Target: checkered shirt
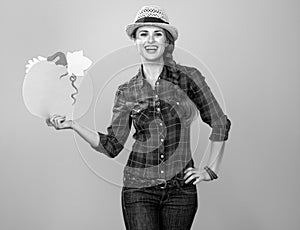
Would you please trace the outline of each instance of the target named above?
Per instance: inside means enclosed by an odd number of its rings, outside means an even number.
[[[212,141],[227,141],[231,123],[222,110],[211,91],[200,71],[195,68],[176,64],[176,68],[165,65],[153,88],[145,78],[142,64],[137,74],[127,82],[119,86],[116,92],[111,122],[107,129],[107,134],[98,132],[100,139],[99,145],[93,148],[103,153],[112,158],[117,156],[122,150],[130,132],[132,123],[135,129],[133,136],[135,140],[128,160],[124,170],[124,186],[141,186],[145,183],[155,184],[162,180],[168,180],[175,177],[182,179],[184,175],[183,172],[186,168],[194,166],[190,145],[190,130],[191,124],[199,112],[203,121],[209,125],[212,129],[209,139]]]

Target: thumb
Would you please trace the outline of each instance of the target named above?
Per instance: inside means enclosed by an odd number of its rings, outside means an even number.
[[[71,128],[73,124],[73,121],[71,120],[66,120],[62,121],[62,124],[63,128]]]

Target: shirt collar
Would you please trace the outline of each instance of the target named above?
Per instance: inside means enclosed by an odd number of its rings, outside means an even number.
[[[143,71],[143,65],[141,64],[139,69],[138,72],[136,80],[136,84],[141,87],[145,86],[144,85],[144,81],[146,80],[146,78]],[[164,64],[163,69],[159,77],[160,79],[169,80],[169,77],[172,77],[167,75],[169,75],[169,71],[166,65],[165,66]]]

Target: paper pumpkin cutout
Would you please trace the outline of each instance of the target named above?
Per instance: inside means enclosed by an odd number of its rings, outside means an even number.
[[[66,116],[66,119],[77,119],[85,114],[91,104],[93,94],[92,81],[87,75],[85,76],[84,71],[87,70],[92,63],[91,60],[83,56],[83,51],[78,51],[72,53],[68,52],[66,56],[62,52],[58,52],[51,56],[46,58],[40,56],[31,60],[29,60],[26,66],[26,73],[23,84],[23,96],[24,102],[28,110],[34,115],[43,118],[48,118],[55,114]]]

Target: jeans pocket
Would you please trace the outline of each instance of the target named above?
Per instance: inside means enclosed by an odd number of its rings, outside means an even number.
[[[128,187],[123,187],[122,189],[122,193],[132,193],[138,191],[139,191],[143,188]]]
[[[186,184],[188,185],[180,186],[179,187],[179,191],[183,193],[184,194],[190,195],[194,195],[197,194],[197,186],[192,184]]]
[[[135,200],[136,196],[134,192],[138,191],[139,189],[140,188],[124,187],[123,186],[121,195],[122,197],[122,205],[124,210],[126,210],[126,206],[130,204],[135,202]]]

